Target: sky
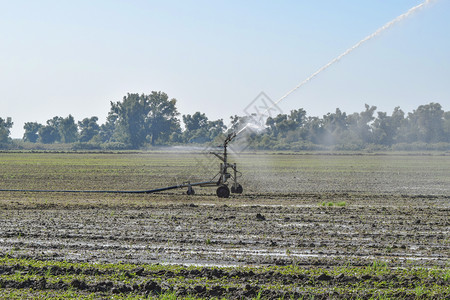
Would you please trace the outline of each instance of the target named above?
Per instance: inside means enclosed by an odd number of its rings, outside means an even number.
[[[67,117],[71,113],[77,121],[90,116],[99,116],[99,123],[104,123],[112,102],[120,101],[128,93],[148,94],[152,91],[161,91],[176,99],[180,115],[204,112],[210,120],[223,119],[227,125],[231,115],[246,115],[249,106],[262,91],[274,102],[334,58],[385,24],[423,1],[415,0],[377,1],[343,0],[228,1],[178,0],[155,1],[149,0],[82,0],[72,1],[50,0],[31,1],[21,0],[9,1],[0,0],[0,118],[11,117],[14,123],[11,133],[12,138],[22,138],[24,122],[38,122],[42,124],[55,116]],[[397,105],[407,113],[421,105],[438,101],[447,112],[450,108],[450,0],[433,0],[424,8],[374,39],[369,41],[280,102],[277,112],[288,113],[294,109],[304,108],[309,116],[321,116],[338,108],[348,113],[363,111],[366,103],[390,114]]]

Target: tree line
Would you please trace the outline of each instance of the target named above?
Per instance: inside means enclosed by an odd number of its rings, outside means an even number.
[[[153,91],[149,95],[128,93],[121,101],[111,102],[105,124],[99,124],[96,116],[88,117],[76,122],[72,115],[65,117],[55,116],[44,124],[33,122],[25,123],[23,141],[29,143],[53,144],[58,143],[72,144],[76,149],[138,149],[147,145],[202,144],[212,142],[221,138],[226,133],[238,130],[250,122],[255,116],[231,116],[229,127],[220,119],[211,121],[204,113],[199,112],[180,116],[176,106],[176,99],[170,99],[166,93]],[[446,150],[450,149],[450,111],[445,112],[439,103],[430,103],[420,106],[412,112],[406,114],[397,106],[389,116],[386,112],[376,112],[376,106],[365,105],[365,109],[358,113],[347,114],[338,108],[333,112],[320,117],[307,116],[307,112],[302,108],[267,118],[262,131],[245,130],[246,145],[253,149],[293,150],[316,149],[339,149],[356,150],[370,147],[387,148],[408,148],[407,145],[421,144],[425,145],[438,144]],[[7,147],[14,143],[10,137],[10,130],[13,125],[11,118],[0,118],[0,147]]]
[[[281,114],[273,118],[268,118],[266,123],[267,129],[264,134],[256,134],[251,137],[253,148],[297,150],[308,149],[324,149],[329,148],[347,150],[357,150],[371,147],[377,149],[396,149],[413,150],[420,145],[426,149],[438,149],[438,147],[426,147],[425,145],[441,144],[439,150],[450,150],[450,111],[445,112],[439,103],[432,103],[421,106],[406,115],[398,106],[389,116],[386,112],[376,112],[376,106],[365,105],[365,109],[358,113],[353,113],[348,115],[337,107],[334,113],[328,113],[321,118],[308,116],[303,109],[294,110],[287,114]]]

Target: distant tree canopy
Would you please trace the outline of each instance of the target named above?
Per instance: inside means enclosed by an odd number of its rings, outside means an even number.
[[[79,137],[79,141],[82,142],[87,142],[91,141],[94,137],[98,135],[100,131],[100,127],[97,122],[98,122],[98,117],[94,116],[90,118],[85,118],[81,121],[78,122],[78,126],[80,131]]]
[[[282,114],[272,118],[268,118],[266,124],[268,128],[267,132],[256,138],[253,144],[260,148],[271,148],[301,141],[319,145],[353,145],[356,149],[369,144],[388,146],[400,143],[450,143],[450,113],[443,111],[441,105],[437,103],[432,103],[420,106],[406,117],[404,112],[397,106],[390,116],[383,112],[378,112],[375,117],[376,106],[365,105],[365,111],[348,115],[337,108],[335,113],[329,113],[322,118],[314,117],[306,117],[306,113],[302,109],[292,111],[290,115]]]
[[[0,117],[0,144],[5,144],[11,141],[9,136],[10,134],[10,129],[12,128],[13,124],[12,119],[9,117],[6,118],[6,120]]]
[[[307,116],[307,112],[301,108],[293,110],[288,113],[267,117],[264,130],[250,133],[246,138],[249,147],[255,149],[284,149],[289,150],[331,147],[338,149],[360,149],[372,145],[389,148],[399,145],[418,143],[427,144],[441,144],[450,149],[450,112],[445,112],[439,103],[428,103],[406,114],[397,106],[390,115],[385,112],[377,112],[377,107],[366,104],[363,111],[348,114],[336,108],[334,112],[318,117]],[[65,118],[57,116],[47,120],[45,125],[34,122],[25,123],[23,140],[32,143],[38,142],[46,144],[59,143],[89,143],[93,145],[105,145],[122,149],[137,149],[147,144],[160,145],[212,142],[227,132],[238,131],[258,116],[231,116],[229,128],[225,125],[223,119],[210,121],[204,112],[183,115],[180,121],[175,99],[170,99],[166,93],[153,91],[149,95],[128,93],[121,101],[110,102],[111,107],[104,124],[98,125],[98,117],[94,116],[76,122],[71,114]],[[0,144],[10,143],[10,130],[13,124],[10,118],[5,119],[0,118]]]
[[[35,139],[35,131],[37,128],[38,136],[38,141],[39,141],[45,144],[49,144],[57,142],[68,143],[72,143],[78,140],[78,128],[72,115],[67,116],[69,117],[63,118],[57,116],[47,121],[45,126],[35,123],[25,123],[24,129],[25,129],[24,139],[28,138]]]
[[[408,114],[409,124],[410,127],[409,138],[405,140],[406,142],[415,140],[427,143],[434,143],[443,141],[444,133],[444,112],[440,104],[436,103],[431,103],[427,105],[422,105],[412,112]],[[446,136],[448,142],[449,135],[448,131]]]
[[[60,123],[59,130],[61,141],[61,142],[66,143],[72,143],[78,140],[78,129],[74,119],[72,115],[69,115],[67,118],[61,119]]]
[[[39,137],[38,133],[42,125],[36,122],[28,122],[24,124],[24,128],[25,132],[24,133],[23,140],[27,142],[31,142],[33,143],[37,142]]]
[[[38,131],[39,139],[40,142],[45,144],[49,144],[61,141],[60,135],[59,132],[59,128],[60,122],[62,118],[60,117],[55,117],[52,119],[47,120],[46,124],[45,126],[41,126]]]
[[[158,92],[153,92],[149,95],[129,94],[123,98],[123,100],[115,103],[111,101],[111,110],[109,115],[112,129],[112,134],[109,138],[129,145],[133,148],[138,148],[148,142],[155,146],[156,141],[167,142],[171,134],[175,132],[180,132],[179,120],[176,118],[179,114],[176,107],[176,99],[169,99],[166,93]]]
[[[183,115],[182,119],[185,126],[185,130],[183,133],[181,140],[187,143],[202,143],[209,142],[213,141],[216,137],[222,134],[226,129],[222,119],[214,121],[209,121],[204,113],[197,112],[192,115]]]

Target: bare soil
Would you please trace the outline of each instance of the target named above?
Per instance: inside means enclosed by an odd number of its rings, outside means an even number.
[[[308,269],[321,268],[330,269],[342,266],[365,267],[384,261],[391,268],[448,268],[450,253],[450,194],[446,185],[450,168],[448,156],[441,157],[434,164],[440,167],[435,173],[419,164],[415,167],[399,168],[397,176],[388,164],[376,165],[376,172],[369,166],[354,173],[341,159],[332,169],[319,166],[325,158],[319,157],[319,163],[308,165],[304,174],[299,168],[294,174],[290,169],[298,157],[284,157],[273,166],[267,165],[264,173],[248,167],[251,157],[243,162],[249,176],[243,178],[244,194],[231,196],[227,199],[217,199],[214,189],[196,189],[196,195],[189,196],[180,190],[150,195],[117,194],[0,192],[0,254],[18,258],[92,263],[175,264],[205,266],[203,276],[217,276],[209,274],[216,267],[248,266],[253,267],[278,266],[297,266]],[[49,179],[56,180],[57,189],[77,179],[71,175],[61,176],[56,173],[43,174],[37,182],[27,183],[35,187]],[[218,291],[216,297],[226,293],[240,297],[255,297],[259,290],[247,284],[236,291]],[[224,274],[231,278],[238,276],[248,283],[256,281],[261,284],[268,275],[245,274]],[[214,296],[209,289],[196,292],[194,286],[177,291],[181,295]],[[336,282],[349,279],[351,284],[367,279],[332,276],[312,279]],[[14,188],[21,182],[16,179],[25,176],[19,173],[9,179],[4,175],[4,185]],[[116,185],[127,170],[120,166],[121,172],[111,177]],[[312,186],[314,177],[318,178],[317,184],[306,192],[300,192],[298,187]],[[173,166],[169,159],[162,167],[169,175]],[[91,181],[78,182],[78,186],[96,187]],[[297,282],[312,281],[307,277],[285,279]],[[141,175],[132,173],[125,181],[125,186],[131,186],[129,179]],[[374,187],[369,184],[372,176],[377,178],[378,185]],[[357,156],[351,158],[355,166],[362,166]],[[164,173],[156,176],[158,180],[164,181]],[[14,173],[10,163],[9,175]],[[395,180],[400,180],[402,185],[395,184]],[[265,183],[261,178],[270,178]]]
[[[177,196],[173,194],[155,195],[146,195],[137,208],[127,205],[119,196],[111,195],[108,203],[89,203],[86,198],[93,195],[84,195],[83,204],[60,207],[55,204],[44,203],[29,205],[13,202],[2,209],[0,228],[0,252],[37,258],[90,262],[172,263],[204,265],[280,265],[295,264],[305,266],[316,266],[361,265],[370,264],[374,259],[388,261],[393,265],[444,266],[448,263],[450,244],[449,236],[450,220],[449,196],[401,196],[342,194],[322,194],[251,195],[235,196],[225,201],[213,199],[209,196],[180,196],[182,203],[166,203],[165,198],[172,199]],[[345,206],[337,207],[338,202],[345,202]]]

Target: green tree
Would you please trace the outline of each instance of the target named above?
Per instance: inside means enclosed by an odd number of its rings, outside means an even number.
[[[173,98],[169,100],[167,93],[152,91],[149,97],[149,105],[150,109],[148,114],[147,125],[149,129],[150,140],[152,145],[155,145],[155,142],[159,139],[163,143],[168,141],[172,133],[177,132],[181,132],[180,121],[176,118],[179,114],[176,105],[177,100]]]
[[[323,120],[318,117],[308,117],[305,122],[304,126],[300,129],[300,135],[303,140],[307,140],[315,144],[320,144],[323,142],[323,138],[325,131],[325,130],[323,126]]]
[[[149,101],[148,96],[136,94],[128,94],[123,98],[122,102],[111,103],[111,111],[118,115],[115,131],[119,141],[129,145],[133,148],[137,148],[141,146],[145,143],[148,132],[148,125]]]
[[[276,137],[286,137],[290,131],[296,130],[302,127],[306,120],[306,111],[301,108],[297,110],[292,110],[289,115],[283,114],[278,114],[275,118],[268,117],[266,121],[266,126],[268,126],[271,134]]]
[[[243,128],[250,122],[252,121],[252,117],[256,117],[256,114],[255,114],[251,116],[237,116],[239,115],[230,116],[231,125],[229,129],[229,131],[233,132],[237,132]]]
[[[74,119],[72,115],[69,115],[69,116],[60,120],[59,126],[59,130],[61,141],[61,142],[66,143],[72,143],[77,141],[78,139],[78,129]]]
[[[215,139],[218,136],[222,134],[226,131],[227,127],[224,123],[222,118],[214,121],[208,121],[208,130],[210,138],[211,141]]]
[[[288,117],[290,121],[294,122],[293,126],[294,128],[291,127],[291,131],[292,129],[296,129],[304,125],[304,123],[306,119],[306,112],[304,109],[300,108],[300,109],[291,111],[289,117]]]
[[[444,123],[443,127],[444,135],[444,142],[449,142],[450,144],[450,111],[448,111],[444,113]]]
[[[360,143],[364,144],[372,142],[372,133],[371,129],[370,124],[375,118],[373,115],[376,110],[376,106],[370,106],[367,104],[365,104],[365,111],[359,113],[353,113],[347,117],[347,121],[349,132],[349,139],[347,139],[347,142],[354,143]]]
[[[342,142],[343,137],[347,130],[347,117],[346,112],[342,113],[340,109],[336,107],[335,113],[329,113],[323,116],[324,138],[324,142],[327,144],[334,144]]]
[[[12,119],[9,117],[7,117],[6,120],[2,118],[0,118],[0,144],[2,144],[10,142],[10,129],[12,128],[13,124]]]
[[[208,119],[204,113],[197,112],[192,115],[188,114],[182,116],[183,122],[185,126],[185,130],[183,133],[183,141],[190,143],[204,143],[209,141],[208,124]]]
[[[204,113],[197,112],[192,115],[183,115],[183,121],[185,125],[185,130],[183,133],[183,141],[190,143],[203,143],[212,141],[226,130],[226,127],[223,122],[223,119],[219,119],[214,121],[209,121]]]
[[[285,135],[287,130],[290,128],[290,124],[288,122],[288,116],[285,114],[278,114],[276,117],[272,118],[273,117],[269,117],[266,121],[266,126],[269,126],[270,133],[274,136],[276,137],[280,136]]]
[[[170,136],[174,132],[180,131],[179,120],[175,117],[179,114],[176,107],[176,99],[169,99],[166,93],[152,91],[150,95],[128,94],[120,101],[115,103],[111,102],[111,109],[110,116],[117,116],[114,123],[114,134],[117,140],[125,143],[129,145],[133,148],[138,148],[149,140],[153,146],[158,139],[161,142],[169,141]]]
[[[39,128],[38,133],[39,137],[39,141],[45,144],[49,144],[61,141],[61,137],[59,127],[60,129],[60,124],[63,119],[64,118],[56,116],[51,119],[47,120],[46,125]]]
[[[42,143],[47,144],[51,144],[56,142],[59,138],[59,133],[56,128],[46,125],[47,126],[42,126],[38,131],[39,138],[38,140]]]
[[[208,119],[204,113],[196,112],[191,116],[190,114],[184,115],[182,117],[187,132],[191,132],[200,129],[204,128],[206,129],[208,125]]]
[[[410,130],[416,133],[417,140],[426,143],[434,143],[443,141],[447,138],[444,137],[444,111],[442,110],[442,106],[438,103],[432,103],[420,106],[415,110],[411,113],[408,114],[408,120],[410,123]]]
[[[93,137],[98,135],[100,131],[100,127],[97,122],[98,121],[98,117],[94,116],[90,118],[85,118],[81,121],[77,122],[80,130],[80,136],[79,138],[80,142],[87,142],[92,141]]]
[[[118,121],[118,114],[111,110],[110,111],[107,117],[106,122],[100,126],[99,134],[98,135],[101,142],[113,142],[117,141],[115,138],[117,119]]]
[[[43,125],[36,122],[26,122],[23,127],[25,131],[23,136],[23,140],[27,142],[36,143],[39,137],[38,132],[39,130]]]
[[[386,112],[378,112],[378,117],[374,121],[372,126],[373,130],[373,141],[375,144],[386,145],[391,145],[397,141],[397,136],[400,129],[404,122],[404,112],[397,106],[391,116],[387,116]]]

